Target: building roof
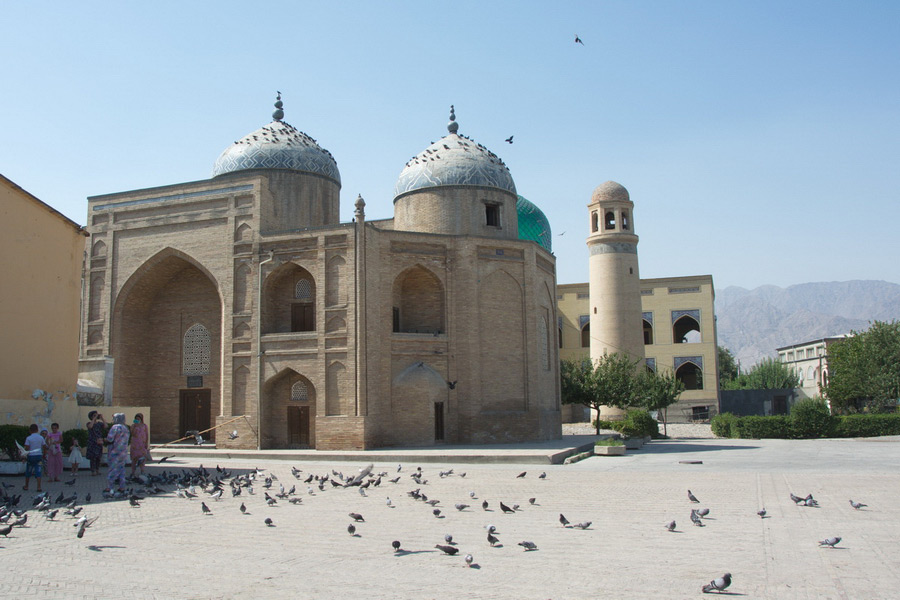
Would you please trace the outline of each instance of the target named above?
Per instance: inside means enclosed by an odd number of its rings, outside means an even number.
[[[340,184],[340,175],[336,162],[331,153],[319,146],[315,139],[282,120],[284,115],[280,93],[275,105],[272,122],[248,134],[223,151],[213,166],[213,177],[234,172],[253,169],[274,169],[298,171],[324,176]]]
[[[86,237],[89,235],[83,226],[65,216],[60,212],[38,198],[8,178],[0,174],[0,183],[6,184],[10,189],[18,191],[24,196],[39,205],[46,210],[57,217],[62,221],[82,235]]]
[[[459,135],[453,106],[448,127],[449,134],[432,144],[408,161],[397,180],[394,193],[395,198],[413,191],[437,187],[461,185],[495,188],[516,194],[516,188],[508,168],[497,155],[468,137]]]
[[[617,182],[611,181],[607,181],[596,187],[592,194],[591,203],[600,202],[620,201],[630,202],[630,197],[627,189]]]

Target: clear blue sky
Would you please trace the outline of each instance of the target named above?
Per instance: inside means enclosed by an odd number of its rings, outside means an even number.
[[[217,155],[233,141],[270,121],[275,90],[284,92],[286,119],[334,154],[342,175],[342,220],[349,220],[357,193],[366,198],[368,218],[392,217],[392,187],[406,160],[446,133],[449,104],[455,104],[461,131],[499,154],[509,166],[520,193],[543,209],[552,223],[560,283],[587,281],[587,205],[594,187],[611,178],[631,192],[643,278],[712,273],[717,287],[865,279],[900,281],[900,2],[654,1],[623,0],[604,2],[5,2],[0,6],[2,74],[0,89],[0,173],[83,225],[89,196],[208,178]]]

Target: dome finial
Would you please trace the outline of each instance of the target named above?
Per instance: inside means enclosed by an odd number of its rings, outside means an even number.
[[[448,131],[451,133],[456,134],[458,130],[459,126],[455,121],[456,121],[454,106],[451,104],[450,111],[450,121],[447,126]]]
[[[284,118],[283,103],[281,100],[281,93],[282,92],[278,91],[276,101],[274,105],[276,109],[272,115],[274,120],[280,121]]]

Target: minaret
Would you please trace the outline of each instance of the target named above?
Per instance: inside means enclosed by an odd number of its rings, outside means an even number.
[[[642,327],[641,298],[637,248],[638,238],[634,231],[633,206],[627,190],[616,182],[608,181],[595,188],[589,206],[590,234],[587,240],[589,255],[590,358],[595,361],[605,354],[622,353],[643,364],[644,350]],[[624,413],[618,409],[602,407],[600,417],[607,420],[619,419]],[[593,420],[598,415],[590,415]]]

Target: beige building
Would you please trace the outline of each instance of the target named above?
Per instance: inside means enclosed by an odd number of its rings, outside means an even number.
[[[83,253],[86,234],[82,228],[8,179],[0,175],[0,252],[4,257],[0,289],[0,400],[28,400],[37,388],[51,394],[58,400],[75,395],[78,370],[79,308],[81,294]]]
[[[640,280],[641,315],[644,357],[647,367],[655,371],[673,372],[686,385],[677,405],[670,407],[668,417],[670,422],[684,422],[710,419],[718,410],[717,334],[714,307],[714,289],[711,275],[646,279]],[[579,359],[589,354],[591,342],[590,292],[588,283],[558,285],[557,292],[559,316],[560,356],[564,359]],[[566,414],[567,419],[582,419],[581,411],[575,409],[571,415]]]
[[[821,390],[827,381],[828,373],[828,365],[827,360],[828,348],[835,342],[847,338],[846,334],[837,336],[828,337],[801,343],[794,344],[776,349],[779,360],[789,366],[797,375],[799,379],[799,386],[797,390],[800,398],[811,398],[817,396],[823,396]]]
[[[508,442],[559,438],[561,434],[554,258],[549,246],[549,224],[537,208],[518,196],[511,174],[498,156],[459,132],[452,110],[448,134],[419,153],[402,168],[394,192],[394,218],[368,222],[363,199],[358,197],[352,222],[340,222],[340,176],[335,159],[307,135],[285,122],[280,97],[271,123],[230,144],[214,164],[213,178],[89,198],[87,276],[82,316],[81,373],[109,393],[115,404],[152,407],[154,441],[170,441],[188,432],[233,421],[215,439],[220,447],[351,449],[385,446]]]

